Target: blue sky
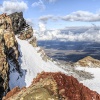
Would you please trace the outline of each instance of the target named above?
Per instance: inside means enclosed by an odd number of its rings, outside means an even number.
[[[38,27],[43,27],[45,31],[45,27],[47,29],[59,29],[72,26],[89,26],[93,24],[100,25],[100,0],[0,0],[0,13],[4,13],[5,12],[9,14],[13,12],[18,11],[18,12],[22,11],[24,12],[24,16],[30,24],[32,24],[34,28],[38,29]]]

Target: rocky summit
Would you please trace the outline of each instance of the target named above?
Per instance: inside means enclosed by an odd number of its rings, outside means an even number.
[[[80,60],[75,63],[76,66],[86,67],[90,67],[95,68],[96,67],[100,68],[100,60],[95,59],[90,56],[88,56]]]
[[[100,95],[94,91],[93,91],[86,87],[81,83],[80,83],[72,76],[68,76],[68,71],[66,71],[62,69],[53,61],[48,57],[46,55],[44,51],[38,47],[37,46],[37,41],[33,34],[33,30],[31,26],[27,24],[22,12],[18,13],[16,12],[10,15],[4,14],[0,15],[0,100],[100,100]],[[98,60],[94,62],[94,59],[90,57],[88,57],[84,59],[79,61],[83,66],[87,66],[87,62],[92,62],[93,64],[98,63],[100,62]],[[46,72],[41,72],[43,71],[48,71]],[[35,78],[36,74],[38,76]],[[23,87],[25,86],[30,86],[28,87]]]

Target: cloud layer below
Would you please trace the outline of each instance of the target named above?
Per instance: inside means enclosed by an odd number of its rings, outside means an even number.
[[[43,31],[44,30],[40,31],[39,32],[39,33],[35,31],[35,34],[39,41],[40,40],[51,40],[66,41],[79,41],[94,42],[100,42],[100,29],[99,31],[100,27],[90,26],[92,27],[83,27],[85,28],[81,27],[72,27],[66,28],[62,30],[46,30],[46,29]]]

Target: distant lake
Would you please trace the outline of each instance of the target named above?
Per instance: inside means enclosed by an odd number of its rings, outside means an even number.
[[[38,41],[38,45],[43,48],[48,56],[54,59],[60,60],[63,61],[69,61],[74,62],[78,61],[78,60],[83,58],[87,56],[91,56],[97,59],[100,59],[100,43],[92,42],[71,42],[59,41],[51,40],[49,41]]]

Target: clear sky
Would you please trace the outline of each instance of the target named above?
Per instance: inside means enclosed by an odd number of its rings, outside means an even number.
[[[41,26],[46,27],[48,29],[59,29],[64,28],[68,26],[89,26],[93,24],[100,25],[100,0],[0,0],[0,13],[6,13],[10,14],[10,13],[18,11],[18,12],[22,11],[24,12],[24,16],[30,24],[32,24],[35,29],[36,27],[36,29]]]

